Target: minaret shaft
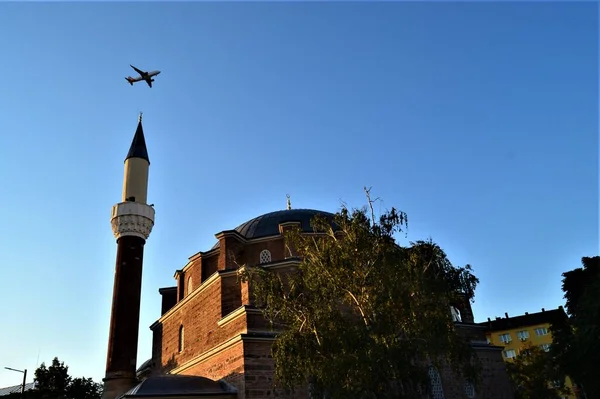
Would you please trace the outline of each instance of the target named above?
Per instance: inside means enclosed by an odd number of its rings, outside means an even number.
[[[135,378],[138,343],[142,274],[143,253],[145,241],[141,237],[125,236],[118,240],[110,328],[106,372],[108,378],[115,373],[127,373],[123,377]]]
[[[139,158],[130,158],[125,161],[122,197],[122,201],[124,202],[131,198],[134,202],[147,203],[147,198],[148,179],[149,171],[149,165],[146,160]]]

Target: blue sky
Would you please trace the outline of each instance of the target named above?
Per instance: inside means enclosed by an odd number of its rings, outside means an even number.
[[[145,251],[139,363],[151,356],[150,324],[160,316],[159,287],[174,285],[173,274],[195,252],[212,247],[215,233],[267,212],[283,209],[289,192],[293,207],[337,211],[342,200],[352,206],[364,205],[363,186],[373,186],[373,194],[409,213],[409,240],[434,238],[457,265],[471,264],[481,281],[474,306],[476,319],[535,311],[562,305],[561,272],[580,266],[580,257],[598,255],[598,11],[595,3],[245,3],[65,3],[0,3],[0,111],[0,215],[2,328],[0,332],[1,366],[35,369],[37,360],[49,362],[55,355],[68,364],[73,375],[103,378],[116,248],[109,221],[110,208],[120,200],[124,160],[141,110],[151,162],[149,202],[156,204],[156,224]],[[142,83],[132,87],[122,78],[131,74],[130,63],[147,70],[162,69],[152,90]],[[19,374],[1,369],[0,386],[20,384]]]

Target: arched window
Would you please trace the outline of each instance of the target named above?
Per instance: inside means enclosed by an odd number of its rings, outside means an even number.
[[[443,389],[442,382],[440,375],[436,368],[434,366],[430,366],[428,372],[430,380],[431,386],[431,399],[444,399],[444,393]]]
[[[466,382],[464,386],[465,395],[470,399],[474,399],[475,397],[475,390],[474,385],[470,382]]]
[[[179,329],[179,348],[178,346],[179,352],[182,352],[184,348],[184,327],[182,324]]]
[[[265,249],[261,251],[259,259],[260,260],[260,264],[267,263],[271,262],[271,252]]]
[[[193,288],[193,283],[192,276],[190,276],[187,281],[187,293],[190,294],[192,292]]]
[[[457,307],[453,306],[450,306],[450,310],[453,322],[461,322],[462,318],[461,317],[460,311]]]

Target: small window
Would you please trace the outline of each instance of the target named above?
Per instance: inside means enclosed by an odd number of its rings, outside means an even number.
[[[544,351],[547,352],[551,351],[550,350],[551,345],[549,344],[543,344],[541,346],[540,344],[540,348]]]
[[[544,327],[540,327],[542,328],[536,328],[535,330],[535,334],[538,336],[543,336],[548,334],[548,329]]]
[[[464,386],[464,391],[467,398],[471,399],[475,398],[475,390],[474,385],[470,382],[466,382]]]
[[[436,368],[434,366],[430,366],[428,372],[431,385],[431,395],[432,399],[444,399],[444,393],[443,389],[442,382],[440,375]]]
[[[190,276],[187,281],[187,293],[190,294],[193,290],[193,283],[192,276]]]
[[[184,350],[184,327],[182,324],[179,329],[179,345],[178,349],[180,353],[181,352]]]
[[[516,357],[516,351],[511,349],[512,350],[505,350],[504,353],[505,358],[510,359],[512,359]]]
[[[458,308],[454,306],[450,306],[450,310],[453,323],[454,322],[461,322],[461,316],[460,312]]]
[[[520,341],[526,341],[529,337],[529,333],[527,330],[517,331],[517,337],[518,337]]]
[[[271,252],[265,249],[260,252],[260,258],[259,256],[260,264],[266,263],[270,263],[271,261]]]
[[[499,337],[500,341],[506,344],[507,344],[513,341],[512,340],[510,333],[506,333],[504,334],[500,334]]]

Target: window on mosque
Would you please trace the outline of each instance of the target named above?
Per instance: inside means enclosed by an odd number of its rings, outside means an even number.
[[[516,356],[516,351],[511,349],[512,350],[505,350],[504,353],[505,358],[510,359],[517,357]]]
[[[503,333],[505,334],[500,334],[499,337],[500,341],[506,344],[507,344],[513,341],[512,340],[510,333]]]
[[[190,276],[187,281],[187,290],[188,294],[192,292],[193,288],[193,285],[192,276]]]
[[[443,389],[442,382],[440,375],[436,368],[434,366],[430,366],[428,372],[431,385],[431,399],[444,399],[444,393]]]
[[[548,329],[544,327],[540,327],[542,328],[537,328],[534,330],[536,335],[539,336],[543,336],[548,334]]]
[[[179,352],[182,352],[184,348],[184,327],[182,324],[179,329],[179,346],[178,348]]]
[[[464,386],[464,391],[467,398],[471,399],[475,398],[475,390],[474,385],[470,382],[466,382]]]
[[[265,249],[260,252],[260,254],[259,258],[260,264],[266,263],[270,263],[271,261],[271,252]]]

